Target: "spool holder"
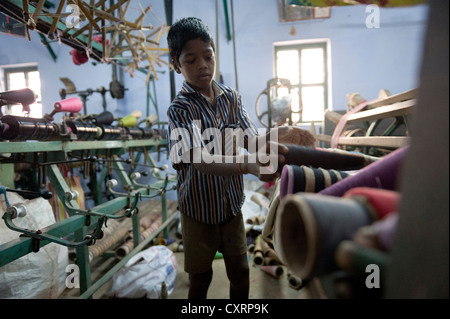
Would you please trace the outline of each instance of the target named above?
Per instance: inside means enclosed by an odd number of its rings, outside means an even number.
[[[74,214],[80,214],[86,216],[86,226],[89,226],[90,222],[91,216],[105,217],[113,219],[120,219],[124,217],[131,217],[134,215],[138,214],[139,210],[137,207],[137,203],[141,198],[141,193],[137,193],[133,194],[134,198],[134,201],[131,207],[125,208],[125,213],[118,215],[115,213],[109,214],[111,213],[103,213],[92,210],[86,210],[74,207],[71,205],[71,201],[78,199],[78,194],[73,191],[64,193],[64,198],[62,202],[65,208],[69,211]],[[127,206],[130,206],[131,196],[132,195],[128,196]]]
[[[135,193],[138,194],[143,198],[153,198],[158,197],[166,193],[166,190],[168,182],[168,176],[166,176],[164,180],[164,184],[160,187],[153,187],[150,185],[146,185],[140,184],[135,181],[136,179],[140,178],[140,173],[134,172],[131,177],[132,186],[137,186],[137,188],[145,188],[147,191],[147,195],[143,195],[140,193]],[[130,197],[134,195],[134,191],[132,187],[127,193],[119,192],[112,189],[118,185],[117,180],[113,179],[107,181],[106,184],[107,189],[113,194],[118,196],[125,197]],[[154,194],[150,195],[150,190],[158,190]]]
[[[97,239],[101,239],[103,237],[103,233],[102,228],[104,223],[106,226],[106,216],[104,215],[99,218],[97,225],[92,233],[85,236],[84,240],[78,242],[74,242],[45,233],[40,230],[32,230],[24,228],[19,227],[13,223],[13,219],[22,217],[25,215],[16,213],[24,210],[22,208],[14,205],[9,207],[2,217],[7,227],[12,230],[21,233],[20,237],[32,237],[32,251],[36,253],[40,250],[41,242],[43,240],[62,245],[68,247],[76,247],[84,245],[93,245]]]
[[[151,185],[147,185],[141,184],[136,181],[137,179],[141,178],[141,174],[138,172],[132,172],[130,176],[131,181],[133,185],[142,188],[146,188],[147,190],[147,195],[141,195],[145,198],[151,198],[155,197],[160,196],[166,193],[168,184],[169,176],[167,175],[163,178],[164,182],[163,186],[159,187],[154,187]],[[153,169],[152,171],[152,175],[160,180],[162,179],[162,178],[158,176],[158,177],[153,174]],[[151,189],[152,190],[156,190],[155,194],[151,195],[150,194]]]

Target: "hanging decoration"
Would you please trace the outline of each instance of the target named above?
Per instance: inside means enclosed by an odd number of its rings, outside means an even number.
[[[156,68],[164,65],[172,66],[161,57],[168,53],[168,48],[162,48],[158,40],[170,29],[154,12],[150,4],[144,8],[139,0],[122,0],[118,1],[96,0],[60,0],[56,9],[51,11],[45,6],[46,0],[33,1],[25,0],[6,0],[0,2],[0,12],[22,23],[25,27],[27,37],[30,41],[29,31],[34,30],[47,37],[49,42],[54,41],[68,45],[73,48],[71,53],[74,64],[80,65],[92,59],[102,63],[114,63],[121,67],[132,76],[138,71],[143,71],[147,73],[146,83],[150,81],[151,76],[158,80]],[[137,19],[130,19],[128,12],[135,11],[131,14],[135,16],[138,9]]]

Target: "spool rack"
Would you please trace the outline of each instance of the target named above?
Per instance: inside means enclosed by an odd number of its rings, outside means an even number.
[[[95,227],[103,216],[116,219],[118,215],[123,215],[123,210],[136,204],[138,193],[144,196],[154,195],[161,198],[162,224],[152,235],[141,242],[140,238],[139,213],[131,214],[134,243],[134,249],[111,269],[93,284],[91,278],[91,273],[88,248],[85,244],[75,246],[77,264],[79,268],[80,290],[80,298],[89,298],[119,270],[133,256],[144,248],[162,231],[167,237],[168,227],[176,215],[167,216],[167,207],[166,190],[169,183],[175,182],[175,176],[164,179],[158,171],[155,175],[159,180],[147,187],[136,187],[125,172],[120,161],[112,161],[112,165],[116,168],[117,174],[124,188],[129,189],[128,196],[120,196],[101,204],[99,195],[100,183],[94,184],[93,194],[97,193],[94,207],[89,210],[96,213],[91,215],[80,213],[76,200],[70,200],[71,209],[67,209],[69,217],[40,230],[44,239],[38,240],[28,236],[22,236],[9,242],[0,245],[0,267],[34,251],[38,242],[38,248],[48,244],[53,241],[45,238],[68,238],[73,237],[75,242],[81,243],[88,234],[89,230]],[[132,150],[140,155],[144,154],[148,163],[154,166],[156,165],[150,153],[168,144],[164,139],[144,139],[146,140],[112,141],[38,141],[16,142],[0,142],[0,153],[20,154],[26,158],[35,159],[45,157],[47,162],[62,161],[70,155],[80,151],[101,155],[116,157]],[[50,164],[46,171],[46,175],[54,187],[58,197],[62,202],[70,190],[57,164]],[[104,177],[106,168],[105,166],[99,176]],[[165,187],[163,191],[158,194],[155,190]]]

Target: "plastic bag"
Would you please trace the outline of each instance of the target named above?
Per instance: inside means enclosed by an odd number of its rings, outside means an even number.
[[[121,270],[118,271],[113,277],[111,285],[106,295],[110,297],[123,298],[139,298],[158,299],[160,296],[162,283],[165,282],[168,294],[172,293],[177,272],[177,263],[173,252],[165,246],[157,245],[149,248],[137,254],[130,259]]]
[[[67,276],[66,267],[69,264],[67,247],[62,246],[54,243],[51,243],[40,248],[38,253],[32,252],[9,263],[0,268],[0,298],[15,298],[19,299],[38,298],[58,298],[65,288],[65,280]],[[35,230],[44,228],[55,223],[52,209],[48,201],[41,198],[37,198],[32,200],[26,200],[19,195],[14,193],[8,193],[8,199],[11,205],[22,203],[26,205],[28,212],[26,216],[14,219],[14,223],[19,227]],[[0,219],[0,245],[18,239],[21,233],[11,230]],[[2,195],[0,201],[0,215],[2,217],[7,208]]]

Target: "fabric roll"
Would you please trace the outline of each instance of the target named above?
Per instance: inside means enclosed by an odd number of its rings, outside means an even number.
[[[335,183],[347,177],[349,174],[343,171],[335,170],[331,169],[315,168],[303,165],[302,166],[292,165],[285,165],[282,171],[280,185],[280,199],[282,199],[288,194],[292,194],[300,192],[306,192],[317,193]]]
[[[373,208],[376,212],[380,219],[382,219],[393,212],[398,212],[398,207],[401,197],[400,193],[396,191],[366,187],[357,187],[351,189],[344,194],[343,197],[346,198],[356,197],[361,198],[368,202]]]
[[[324,169],[353,170],[361,169],[369,164],[365,156],[358,154],[350,153],[336,152],[329,150],[317,148],[313,148],[297,145],[291,145],[287,144],[289,151],[285,156],[285,164],[291,164],[300,166],[303,165],[311,166],[316,168],[320,167]]]
[[[274,233],[274,242],[275,250],[292,272],[303,280],[307,280],[333,271],[337,268],[334,257],[335,250],[341,241],[351,239],[356,230],[363,226],[371,224],[376,218],[359,202],[348,198],[337,198],[316,194],[298,193],[288,195],[281,201],[276,218]]]
[[[332,185],[319,192],[320,195],[343,196],[344,193],[353,188],[362,186],[376,188],[391,190],[396,190],[398,185],[397,184],[400,174],[404,158],[408,150],[408,146],[406,146],[396,150],[389,154],[363,168],[353,175],[348,177],[343,180]]]

